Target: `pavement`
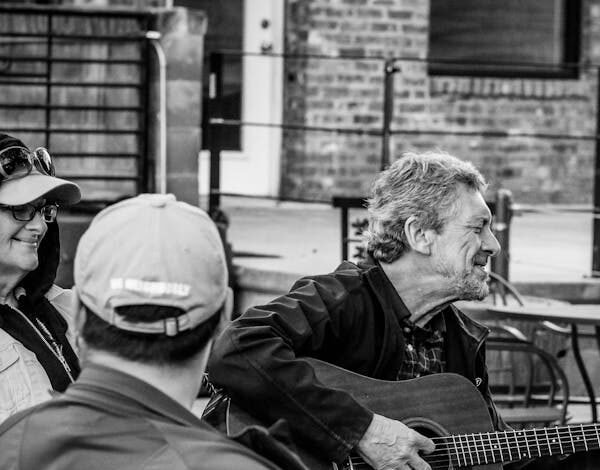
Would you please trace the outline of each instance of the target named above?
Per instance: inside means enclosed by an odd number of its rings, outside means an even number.
[[[326,204],[315,204],[224,196],[221,201],[221,207],[229,218],[228,240],[232,245],[235,254],[234,263],[245,267],[301,274],[312,274],[329,272],[341,261],[340,211]],[[517,206],[516,214],[512,219],[509,235],[509,277],[512,282],[569,283],[594,281],[591,277],[593,232],[591,207],[573,206]],[[350,212],[350,220],[363,216],[365,211],[356,209]]]

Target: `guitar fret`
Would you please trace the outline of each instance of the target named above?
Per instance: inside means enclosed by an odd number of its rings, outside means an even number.
[[[510,446],[510,443],[508,439],[508,433],[506,432],[504,432],[505,440],[506,440],[507,448],[509,456],[509,460],[513,461],[512,460],[512,454]]]
[[[523,432],[521,431],[515,431],[517,430],[513,431],[515,443],[516,445],[517,456],[519,459],[523,459],[527,455],[526,451],[524,454],[521,448],[521,442],[519,438],[519,437],[523,436]]]
[[[555,427],[556,432],[557,434],[557,438],[560,448],[560,453],[563,454],[564,454],[562,443],[562,439],[561,441],[559,430],[558,427]]]
[[[474,433],[470,436],[472,436],[473,443],[477,460],[478,465],[480,465],[481,464],[478,447],[477,444],[476,436]],[[472,458],[471,456],[471,460],[473,460]]]
[[[471,463],[471,465],[474,465],[473,457],[473,453],[470,446],[469,440],[469,436],[467,435],[465,435],[465,440],[469,456]]]
[[[505,461],[504,455],[502,451],[502,446],[500,442],[500,433],[497,432],[496,435],[497,440],[498,444],[498,448],[500,452],[500,457],[501,461]]]
[[[497,444],[496,445],[492,445],[492,438],[490,433],[488,431],[488,436],[490,436],[490,447],[492,448],[492,460],[495,464],[497,462],[501,462],[505,459],[502,458],[502,451],[500,448],[500,441],[498,438],[498,432],[494,433],[496,436],[496,440]],[[494,450],[493,449],[497,449],[499,452],[500,456],[498,457],[494,454]]]
[[[586,452],[589,451],[587,443],[587,440],[583,426],[583,424],[580,425],[583,440]]]
[[[527,454],[530,459],[532,457],[530,447],[529,449],[529,444],[527,434],[527,430],[524,431],[524,436],[526,451],[526,456]]]
[[[546,436],[546,440],[549,452],[550,457],[551,456],[553,455],[552,452],[550,439],[549,437],[547,428],[544,428],[544,431]]]
[[[465,447],[463,444],[463,435],[461,434],[459,438],[460,443],[460,447],[462,450],[463,454],[463,458],[465,462],[465,465],[467,465],[467,450],[466,452]],[[464,436],[465,438],[466,440],[466,436]]]
[[[454,440],[454,436],[448,434],[443,441],[446,449],[439,449],[443,454],[448,456],[450,467],[451,468],[460,466],[460,462],[458,458],[458,454]],[[454,446],[454,456],[452,453],[452,446]],[[451,437],[453,442],[449,441]]]
[[[485,447],[485,444],[483,440],[483,433],[480,433],[479,435],[481,443],[482,453],[483,451],[483,456],[485,464],[489,463],[488,462],[487,455]],[[480,465],[479,453],[478,451],[478,462]]]
[[[539,444],[538,435],[537,437],[537,432],[534,428],[533,430],[534,435],[536,443],[536,444],[538,451],[538,457],[541,457],[542,455],[541,449]]]
[[[568,434],[570,438],[571,442],[571,447],[572,445],[573,452],[576,452],[574,439],[573,440],[573,435],[570,427],[566,429],[568,429]]]
[[[456,440],[455,435],[452,435],[453,445],[454,443],[455,452],[457,457],[457,461],[460,467],[461,464],[460,455],[458,451],[458,447],[456,443]]]

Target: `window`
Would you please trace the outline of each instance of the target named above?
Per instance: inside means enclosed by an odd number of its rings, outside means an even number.
[[[173,5],[202,10],[207,14],[208,23],[204,46],[203,83],[202,135],[207,136],[208,128],[208,115],[207,111],[210,67],[210,58],[211,52],[225,50],[232,51],[243,51],[243,0],[227,0],[223,1],[207,0],[175,0]],[[222,105],[223,119],[241,120],[242,58],[241,54],[225,54],[223,61],[223,100]],[[240,150],[240,126],[223,126],[221,132],[221,142],[223,150]],[[202,138],[202,148],[206,149],[207,138]]]
[[[577,77],[577,69],[573,65],[579,61],[580,0],[431,0],[429,47],[429,73],[436,75],[449,75],[543,77]]]

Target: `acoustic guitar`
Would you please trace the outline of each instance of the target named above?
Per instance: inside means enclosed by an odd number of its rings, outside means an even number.
[[[502,464],[537,457],[568,454],[600,448],[600,424],[582,424],[523,430],[494,431],[484,398],[470,381],[457,374],[436,374],[399,382],[386,381],[369,378],[318,360],[307,358],[319,380],[328,387],[343,390],[352,395],[361,404],[375,413],[400,421],[432,439],[436,446],[433,453],[422,456],[434,470],[467,468],[491,470],[502,469]],[[310,470],[331,470],[372,469],[359,455],[351,455],[345,462],[335,463],[322,460],[312,452],[299,448],[300,457]],[[257,424],[257,420],[230,402],[227,414],[227,433],[237,434],[250,425]]]

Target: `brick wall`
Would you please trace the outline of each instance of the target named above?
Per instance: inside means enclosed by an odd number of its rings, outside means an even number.
[[[395,134],[392,140],[392,160],[404,151],[440,148],[474,162],[490,181],[492,188],[505,187],[513,191],[516,201],[531,203],[592,203],[595,143],[591,140],[519,137],[513,134],[594,135],[596,124],[596,71],[592,68],[583,71],[578,79],[538,79],[429,76],[424,62],[405,60],[397,63],[399,70],[394,77],[394,131],[406,130],[407,134]],[[374,57],[427,58],[428,52],[429,2],[418,0],[289,0],[287,9],[286,52],[311,56],[286,60],[285,123],[360,131],[381,129],[383,117],[383,60]],[[284,133],[281,192],[284,197],[324,199],[333,194],[364,195],[372,178],[380,167],[381,137],[356,134],[293,131]],[[600,63],[600,1],[583,0],[582,59]],[[459,133],[508,131],[512,137],[459,135]],[[458,135],[435,134],[451,130]],[[333,56],[337,58],[319,58],[312,55]]]

